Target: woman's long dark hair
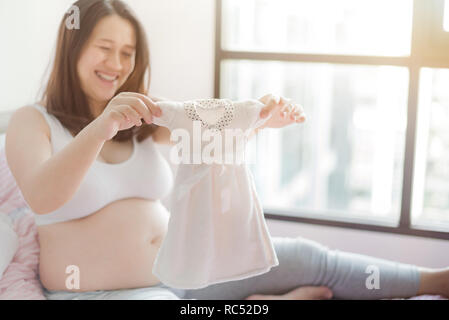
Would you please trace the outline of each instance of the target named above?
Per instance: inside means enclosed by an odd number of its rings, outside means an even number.
[[[147,94],[150,82],[150,56],[146,36],[143,28],[130,8],[120,0],[80,0],[72,4],[79,8],[80,18],[80,29],[66,27],[66,21],[72,13],[67,12],[60,23],[57,40],[55,59],[49,79],[42,98],[48,113],[54,115],[74,136],[94,119],[88,104],[87,98],[81,87],[77,71],[77,64],[84,45],[89,38],[94,28],[101,19],[110,15],[117,15],[127,20],[133,25],[136,35],[136,46],[135,67],[129,77],[116,93],[125,92],[134,92]],[[121,141],[129,140],[133,135],[137,134],[137,140],[141,141],[153,133],[157,126],[153,124],[148,125],[144,121],[142,126],[119,131],[112,140]]]

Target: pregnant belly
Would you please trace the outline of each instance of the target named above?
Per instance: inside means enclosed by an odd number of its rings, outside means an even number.
[[[51,225],[39,226],[38,231],[41,250],[40,255],[39,273],[42,285],[49,290],[82,291],[107,290],[153,286],[161,282],[152,273],[152,267],[163,238],[166,232],[169,218],[169,213],[160,202],[137,198],[130,198],[116,201],[94,213],[84,218]],[[79,275],[79,289],[71,288],[77,275]]]

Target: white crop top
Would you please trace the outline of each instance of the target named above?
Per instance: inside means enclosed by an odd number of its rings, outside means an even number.
[[[107,163],[95,160],[87,172],[74,196],[62,206],[55,211],[45,214],[34,214],[36,225],[46,225],[81,218],[91,214],[112,202],[121,199],[135,197],[153,200],[158,200],[168,195],[173,185],[173,176],[169,164],[156,148],[152,137],[147,138],[139,143],[134,135],[133,140],[133,152],[130,158],[123,162],[115,164]],[[36,104],[32,105],[43,114],[50,128],[52,152],[54,154],[60,150],[74,138],[68,129],[64,127],[56,117],[48,113],[43,106]]]

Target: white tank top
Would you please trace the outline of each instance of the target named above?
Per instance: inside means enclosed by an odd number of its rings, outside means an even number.
[[[110,203],[117,200],[134,197],[152,200],[158,200],[167,196],[173,185],[173,176],[169,164],[157,149],[151,136],[140,142],[133,136],[133,153],[129,159],[121,163],[111,164],[95,160],[87,172],[74,196],[62,206],[55,211],[45,214],[34,214],[36,225],[44,225],[76,219],[88,216]],[[56,117],[48,113],[43,106],[37,104],[32,105],[43,114],[50,128],[51,136],[52,155],[58,152],[66,145],[74,138],[69,130],[63,126]]]

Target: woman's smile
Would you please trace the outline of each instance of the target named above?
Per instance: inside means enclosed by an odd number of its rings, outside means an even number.
[[[108,73],[101,71],[95,71],[95,76],[96,74],[97,79],[99,79],[102,84],[108,86],[108,87],[117,86],[119,75],[115,73]]]

